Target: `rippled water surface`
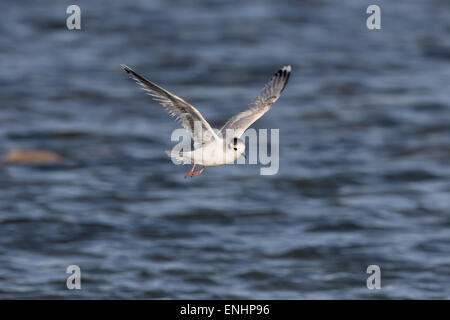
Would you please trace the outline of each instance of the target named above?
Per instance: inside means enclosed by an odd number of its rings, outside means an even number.
[[[0,22],[0,155],[15,150],[48,150],[60,154],[65,161],[54,165],[6,165],[0,168],[0,298],[141,298],[240,298],[281,299],[450,298],[450,131],[450,2],[442,0],[416,1],[206,1],[77,1],[82,11],[82,31],[68,31],[65,24],[67,1],[0,1],[2,15]],[[179,125],[133,83],[119,67],[126,64],[195,105],[216,128],[247,105],[279,66],[291,64],[294,72],[280,100],[254,127],[280,129],[280,171],[274,176],[260,176],[260,165],[208,167],[202,175],[185,181],[188,166],[174,166],[162,151],[174,145],[169,136]],[[370,31],[366,28],[367,5],[380,4],[382,11],[382,30]],[[66,267],[75,263],[82,269],[82,290],[66,290]],[[366,267],[373,264],[381,266],[382,290],[366,289]]]

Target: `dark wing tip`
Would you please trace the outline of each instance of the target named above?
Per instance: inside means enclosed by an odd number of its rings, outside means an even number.
[[[292,69],[293,68],[289,65],[287,66],[285,66],[278,70],[275,74],[275,76],[286,76],[291,73]]]
[[[138,82],[139,84],[149,86],[151,83],[146,79],[127,66],[123,64],[121,64],[121,67],[127,72],[131,79],[132,79]]]
[[[285,66],[281,69],[287,72],[288,73],[290,73],[292,69],[293,68],[289,65]]]
[[[280,79],[283,83],[281,91],[283,91],[288,82],[291,72],[292,69],[290,65],[287,65],[278,70],[275,74],[275,78],[280,78]]]
[[[127,66],[123,64],[121,64],[121,66],[124,70],[125,71],[128,73],[133,73],[133,70]]]

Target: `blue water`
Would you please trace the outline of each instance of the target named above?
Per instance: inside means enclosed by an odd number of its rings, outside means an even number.
[[[0,7],[2,14],[0,21],[0,155],[19,149],[53,151],[65,158],[63,163],[52,165],[12,165],[0,167],[0,298],[56,299],[167,298],[347,299],[450,298],[450,88],[450,2],[442,0],[418,1],[234,1],[76,1],[81,8],[81,31],[68,31],[66,25],[68,1],[2,1]],[[291,63],[293,70],[290,81],[280,100],[254,127],[280,129],[280,169],[277,175],[261,176],[260,165],[210,167],[200,176],[185,181],[183,177],[190,167],[173,165],[163,151],[171,148],[170,133],[180,126],[134,84],[120,68],[122,62],[195,105],[214,127],[220,127],[230,116],[244,109],[278,68]],[[371,4],[380,4],[382,29],[371,31],[366,28],[366,7]],[[82,269],[81,290],[66,289],[66,267],[75,263]],[[381,290],[368,290],[366,268],[373,263],[381,268]]]

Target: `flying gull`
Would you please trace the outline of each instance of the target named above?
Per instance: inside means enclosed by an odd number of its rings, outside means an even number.
[[[291,66],[285,66],[276,72],[272,78],[247,109],[230,118],[220,130],[217,134],[196,108],[181,98],[164,89],[140,75],[124,64],[122,67],[129,75],[133,79],[150,95],[166,109],[173,116],[180,120],[182,125],[191,135],[194,141],[194,150],[180,152],[175,154],[166,150],[167,154],[183,162],[193,163],[193,168],[185,175],[185,179],[189,176],[193,177],[202,173],[205,167],[222,166],[233,162],[241,156],[245,156],[245,143],[240,138],[247,128],[268,111],[279,98],[289,79],[291,71]],[[194,172],[196,165],[203,166],[200,170]]]

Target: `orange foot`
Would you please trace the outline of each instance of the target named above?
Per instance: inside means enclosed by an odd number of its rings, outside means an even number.
[[[191,177],[194,177],[200,174],[204,171],[205,168],[203,167],[201,170],[197,171],[194,173],[193,173]]]
[[[191,175],[194,170],[194,169],[196,165],[195,162],[191,170],[186,174],[184,178],[186,179],[189,175]]]

